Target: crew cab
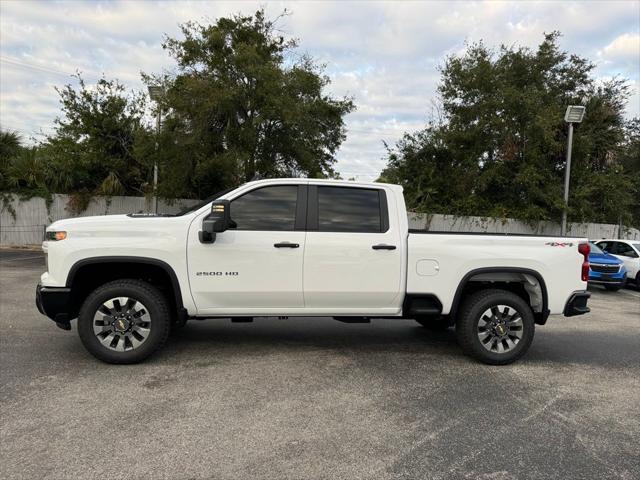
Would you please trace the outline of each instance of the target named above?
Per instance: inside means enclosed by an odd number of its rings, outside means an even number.
[[[367,322],[374,318],[413,319],[428,328],[443,329],[454,326],[463,352],[489,364],[508,364],[525,354],[533,339],[535,325],[544,325],[550,315],[574,316],[589,312],[587,287],[589,246],[586,239],[517,235],[467,234],[410,230],[401,186],[299,178],[251,181],[176,216],[129,214],[59,220],[48,227],[43,245],[48,267],[36,289],[36,306],[60,327],[69,330],[71,320],[77,318],[80,339],[89,352],[106,363],[133,363],[143,360],[164,344],[172,327],[183,325],[189,318],[227,318],[242,322],[265,316],[329,316],[346,322]]]

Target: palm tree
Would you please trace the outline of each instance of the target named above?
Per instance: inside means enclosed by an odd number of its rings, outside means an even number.
[[[0,130],[0,190],[6,190],[8,187],[8,172],[13,162],[13,159],[21,152],[21,138],[16,132]]]
[[[20,135],[16,132],[10,131],[4,131],[0,130],[0,160],[3,161],[6,159],[12,158],[14,156],[18,153],[21,147],[21,139]]]

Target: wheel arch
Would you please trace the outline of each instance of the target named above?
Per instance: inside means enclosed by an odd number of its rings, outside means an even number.
[[[505,285],[509,284],[511,280],[503,280],[500,276],[525,275],[533,277],[538,283],[541,299],[540,311],[536,311],[532,308],[536,324],[544,325],[549,315],[548,302],[548,293],[545,281],[541,274],[537,271],[532,269],[520,267],[484,267],[471,270],[465,274],[459,283],[454,296],[450,311],[450,315],[455,318],[465,294],[474,283],[485,282],[492,282],[487,288],[500,288],[500,284]],[[524,286],[523,288],[528,298],[523,297],[532,307],[532,304],[529,291]],[[503,288],[512,292],[513,288]],[[512,283],[525,283],[521,281]],[[513,292],[519,294],[523,296],[520,292]]]
[[[148,280],[149,276],[165,290],[172,309],[180,316],[186,315],[179,281],[174,269],[167,263],[156,258],[133,256],[102,256],[83,259],[76,262],[70,269],[65,283],[67,288],[71,289],[73,301],[73,306],[70,318],[74,318],[79,310],[81,304],[89,291],[111,280],[119,278],[138,278],[142,280]],[[103,275],[100,279],[93,278],[97,275]],[[81,283],[90,279],[87,283]]]

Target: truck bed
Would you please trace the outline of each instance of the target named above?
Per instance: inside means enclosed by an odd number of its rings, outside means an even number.
[[[408,242],[407,294],[431,293],[442,302],[442,314],[449,314],[456,293],[455,286],[461,284],[463,279],[473,276],[486,281],[509,280],[509,275],[503,273],[500,278],[488,276],[496,268],[524,275],[532,287],[547,291],[549,313],[556,314],[562,313],[567,299],[573,291],[584,289],[584,283],[581,279],[581,268],[583,257],[578,250],[578,245],[588,239],[532,235],[515,235],[449,232],[433,232],[421,230],[409,230]]]

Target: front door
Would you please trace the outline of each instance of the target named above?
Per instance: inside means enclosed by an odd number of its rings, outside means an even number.
[[[630,278],[633,279],[638,271],[638,255],[632,247],[627,242],[614,242],[610,252],[623,262]]]
[[[191,291],[199,314],[209,314],[246,315],[275,313],[279,310],[303,307],[302,275],[305,240],[304,225],[299,225],[301,216],[306,210],[305,199],[306,185],[280,185],[257,188],[231,200],[230,215],[237,226],[217,235],[214,243],[204,244],[198,241],[198,232],[201,228],[202,218],[192,222],[188,242],[188,266]]]

